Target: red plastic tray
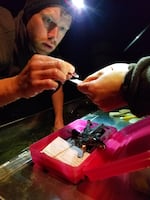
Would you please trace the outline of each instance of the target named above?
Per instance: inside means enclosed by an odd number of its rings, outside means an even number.
[[[146,142],[150,140],[150,118],[147,118],[118,131],[113,127],[109,127],[109,131],[111,131],[111,133],[105,141],[106,147],[107,148],[103,150],[99,149],[94,150],[86,160],[81,164],[77,167],[73,167],[45,154],[41,153],[42,148],[43,149],[57,137],[59,136],[65,139],[69,137],[68,129],[74,129],[81,131],[85,128],[87,121],[79,119],[69,124],[62,129],[53,133],[34,143],[30,147],[30,149],[33,162],[50,171],[56,172],[57,175],[68,180],[73,183],[76,183],[83,179],[87,177],[92,181],[103,179],[134,171],[142,169],[150,165],[150,142]],[[98,125],[95,122],[93,125],[94,126]]]

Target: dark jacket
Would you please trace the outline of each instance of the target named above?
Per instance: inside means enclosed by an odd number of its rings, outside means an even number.
[[[18,15],[15,19],[14,19],[10,12],[6,9],[2,7],[0,7],[0,76],[1,80],[3,78],[12,76],[18,74],[25,66],[28,60],[33,54],[28,45],[29,43],[28,38],[26,33],[26,29],[24,24],[22,21],[22,10]],[[35,97],[28,99],[21,99],[6,106],[0,108],[0,124],[15,120],[16,119],[27,116],[48,108],[52,107],[51,98],[50,99],[51,92],[49,91],[44,91],[44,92],[40,94]]]
[[[10,68],[10,67],[13,63],[13,52],[14,48],[15,34],[15,23],[13,18],[10,12],[6,9],[2,7],[0,7],[0,78],[2,78],[8,76]]]
[[[133,114],[134,114],[139,117],[143,116],[150,115],[150,56],[146,56],[148,57],[144,57],[137,62],[129,65],[129,71],[126,76],[125,79],[123,86],[123,93],[126,100]]]

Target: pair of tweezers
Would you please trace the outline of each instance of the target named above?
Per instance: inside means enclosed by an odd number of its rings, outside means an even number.
[[[79,79],[79,75],[76,73],[75,72],[70,80],[69,78],[69,81],[77,85],[83,81]]]

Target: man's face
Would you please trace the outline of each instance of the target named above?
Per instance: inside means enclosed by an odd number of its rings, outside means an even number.
[[[27,25],[27,30],[29,38],[31,42],[32,47],[35,52],[44,55],[48,55],[53,51],[63,38],[70,27],[72,21],[72,17],[67,13],[66,13],[62,7],[54,6],[56,7],[49,7],[42,10],[38,13],[34,14],[28,22]]]

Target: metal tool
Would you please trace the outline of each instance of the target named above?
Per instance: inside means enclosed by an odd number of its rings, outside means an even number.
[[[73,79],[69,79],[69,81],[77,85],[82,82],[82,80],[75,78],[71,78]]]
[[[77,73],[73,73],[72,76],[72,78],[68,80],[71,82],[75,84],[76,85],[77,85],[83,81],[79,79],[79,75]]]

